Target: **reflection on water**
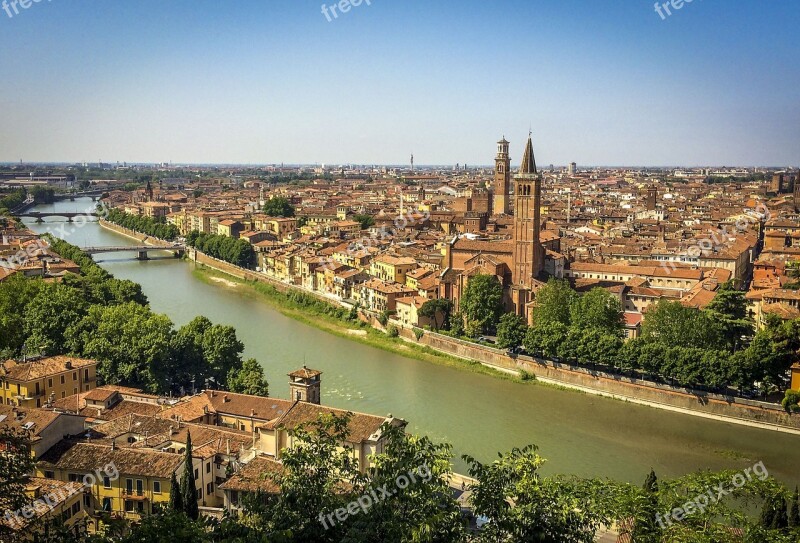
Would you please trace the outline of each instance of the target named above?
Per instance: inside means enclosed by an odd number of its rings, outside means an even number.
[[[497,457],[495,453],[534,442],[549,461],[544,471],[617,478],[641,484],[651,467],[666,477],[701,469],[745,468],[763,460],[770,473],[793,484],[800,483],[800,437],[731,425],[569,391],[564,391],[530,383],[523,384],[409,359],[334,336],[285,317],[260,301],[247,289],[207,283],[194,276],[192,264],[170,258],[138,262],[133,254],[97,255],[103,266],[120,278],[140,282],[155,311],[167,314],[178,326],[203,313],[214,322],[233,325],[246,347],[246,357],[255,357],[264,365],[272,395],[288,398],[288,373],[304,364],[323,371],[322,402],[340,408],[383,415],[391,414],[408,419],[412,431],[426,434],[433,439],[453,443],[456,456],[468,453],[484,461]],[[76,231],[68,240],[77,245],[117,245],[131,241],[91,223]],[[65,202],[39,208],[63,211],[86,209],[82,202]],[[31,225],[36,231],[43,231],[48,225]],[[463,461],[456,460],[457,469],[464,470]]]

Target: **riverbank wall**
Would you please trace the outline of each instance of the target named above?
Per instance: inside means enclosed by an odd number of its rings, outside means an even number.
[[[590,393],[727,422],[792,433],[800,434],[800,416],[787,414],[779,405],[679,388],[562,364],[547,360],[524,356],[510,357],[504,351],[427,331],[417,340],[412,328],[400,328],[400,334],[403,339],[455,356],[477,361],[500,370],[526,372],[545,382],[580,390]]]
[[[496,370],[518,374],[524,371],[541,381],[583,391],[587,393],[730,423],[796,434],[800,435],[800,415],[787,414],[779,405],[679,388],[562,364],[547,360],[521,356],[511,358],[502,350],[427,331],[417,340],[413,328],[391,321],[398,329],[401,338],[405,341],[462,359],[476,361]],[[296,290],[332,305],[344,305],[322,295],[222,261],[191,248],[186,252],[189,260],[241,280],[269,284],[282,294]],[[145,243],[157,240],[101,220],[101,226]],[[376,329],[385,330],[374,314],[361,311],[361,318]]]

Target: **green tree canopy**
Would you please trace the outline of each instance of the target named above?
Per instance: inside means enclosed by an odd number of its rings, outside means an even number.
[[[233,368],[229,371],[227,379],[227,386],[230,391],[237,393],[268,397],[268,384],[264,374],[264,368],[254,359],[251,358],[244,361],[241,368]]]
[[[512,313],[506,313],[501,317],[500,322],[497,327],[497,346],[501,348],[512,348],[521,346],[525,340],[528,329],[527,323],[524,318]]]
[[[470,278],[460,302],[460,308],[468,326],[471,324],[484,333],[495,328],[503,312],[503,288],[497,277],[492,275],[477,275]]]
[[[572,289],[567,281],[551,278],[546,285],[537,291],[535,295],[535,305],[533,311],[533,320],[534,326],[544,325],[556,322],[569,327],[571,320],[570,309],[573,303],[577,298],[577,293]]]
[[[295,209],[286,197],[276,196],[266,201],[263,211],[269,216],[274,217],[290,218],[295,216]]]

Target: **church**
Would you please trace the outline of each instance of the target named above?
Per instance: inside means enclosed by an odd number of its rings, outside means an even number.
[[[472,276],[484,274],[495,275],[503,286],[506,309],[526,318],[530,323],[530,318],[534,293],[546,282],[549,276],[561,276],[565,261],[560,252],[560,237],[552,231],[542,231],[541,204],[542,178],[537,169],[530,133],[519,171],[513,178],[514,189],[512,238],[501,240],[474,240],[456,236],[446,246],[445,268],[441,275],[440,297],[453,300],[457,311],[460,298]],[[495,213],[501,215],[510,215],[511,162],[509,152],[510,143],[504,138],[498,142],[498,152],[496,157],[492,200]]]

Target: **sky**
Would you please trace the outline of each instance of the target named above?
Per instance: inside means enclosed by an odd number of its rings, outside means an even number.
[[[528,132],[532,130],[538,164],[673,166],[797,166],[800,162],[800,3],[796,0],[697,0],[657,13],[652,0],[366,0],[344,12],[330,12],[335,0],[32,0],[27,9],[0,3],[0,162],[143,162],[276,164],[406,164],[413,152],[416,164],[492,164],[499,138],[509,139],[514,165],[520,162]]]

